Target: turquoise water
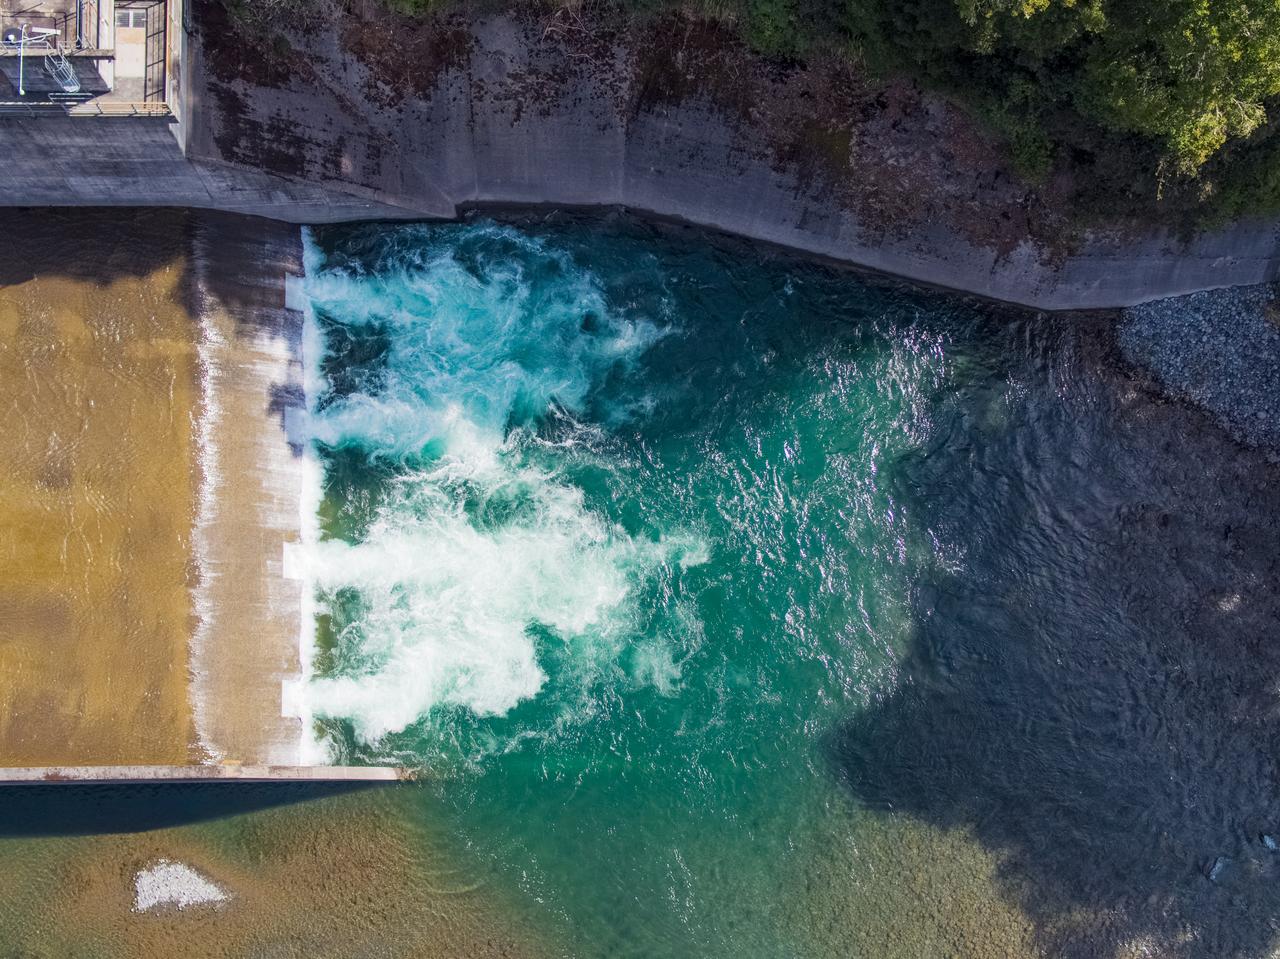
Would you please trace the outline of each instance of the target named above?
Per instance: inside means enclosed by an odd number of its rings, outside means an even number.
[[[1237,650],[1240,624],[1191,615],[1209,578],[1266,576],[1254,556],[1187,550],[1190,542],[1217,543],[1226,513],[1212,515],[1202,484],[1229,458],[1207,432],[1175,456],[1166,415],[1113,360],[1095,323],[1072,324],[882,283],[683,231],[620,220],[554,217],[517,223],[336,227],[308,235],[313,444],[325,470],[320,541],[312,557],[320,615],[309,704],[335,761],[397,761],[429,770],[424,807],[463,839],[469,854],[581,956],[1021,954],[986,905],[973,911],[990,939],[849,944],[888,912],[924,929],[941,908],[925,853],[885,854],[885,831],[916,824],[974,838],[1000,869],[942,897],[1015,904],[1054,954],[1094,955],[1153,942],[1178,952],[1246,955],[1269,936],[1258,923],[1274,903],[1252,879],[1223,894],[1204,868],[1220,855],[1256,879],[1273,868],[1259,846],[1273,780],[1265,756],[1272,728],[1183,709],[1192,693],[1259,683]],[[1157,518],[1173,512],[1192,530],[1174,544]],[[1217,659],[1196,652],[1209,634],[1219,637]]]
[[[344,760],[396,759],[455,774],[444,791],[503,857],[528,869],[527,886],[555,906],[566,862],[605,907],[642,926],[658,922],[670,952],[748,948],[771,955],[783,946],[766,917],[783,869],[830,796],[822,737],[889,687],[910,629],[903,598],[917,566],[947,562],[946,549],[894,499],[893,464],[928,434],[928,403],[950,377],[944,336],[916,322],[923,305],[914,297],[773,270],[723,272],[715,250],[655,251],[646,236],[621,231],[523,230],[480,221],[463,227],[366,228],[322,238],[309,263],[307,286],[328,351],[315,424],[328,471],[319,579],[329,628],[311,696]]]

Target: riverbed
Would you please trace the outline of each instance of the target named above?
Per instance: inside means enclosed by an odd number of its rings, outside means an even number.
[[[1280,824],[1276,819],[1277,466],[1121,354],[1113,314],[1039,314],[842,270],[699,231],[612,215],[540,214],[454,223],[317,228],[300,237],[299,328],[282,369],[299,384],[273,412],[303,504],[292,571],[303,585],[299,706],[304,750],[331,760],[421,766],[421,784],[356,792],[219,786],[159,802],[157,790],[80,790],[55,803],[6,795],[15,816],[0,854],[13,885],[0,918],[6,943],[97,941],[111,955],[156,954],[182,940],[199,954],[371,955],[798,956],[1264,955],[1273,947]],[[128,910],[133,875],[155,861],[188,863],[229,894],[225,902],[142,916]],[[277,304],[238,299],[241,322]]]

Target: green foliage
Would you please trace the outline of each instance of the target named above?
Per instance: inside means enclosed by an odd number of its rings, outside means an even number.
[[[774,56],[793,56],[799,53],[802,37],[798,29],[795,6],[790,0],[747,0],[743,22],[744,37],[754,48],[767,55]]]
[[[1213,187],[1208,198],[1211,219],[1224,221],[1272,210],[1280,210],[1280,131],[1270,130],[1238,151],[1236,156],[1223,158],[1214,165],[1219,169],[1211,171]]]
[[[1017,78],[1019,68],[1032,74],[1043,94],[1042,109],[1069,105],[1083,119],[1111,130],[1138,133],[1160,143],[1179,172],[1191,175],[1230,140],[1247,136],[1266,121],[1268,99],[1280,95],[1280,3],[1275,0],[1112,0],[1069,3],[1064,0],[954,0],[956,19],[972,32],[964,41],[935,45],[928,55],[948,68],[963,62],[965,54],[976,52],[1000,67],[986,75]],[[878,0],[849,0],[855,6]]]
[[[1190,179],[1226,146],[1251,136],[1280,104],[1280,0],[845,0],[846,26],[864,62],[880,71],[910,70],[926,82],[968,102],[1009,140],[1017,165],[1025,171],[1046,170],[1055,148],[1136,135],[1150,143],[1160,157],[1145,173],[1152,185],[1170,175]],[[1228,178],[1232,184],[1250,182],[1278,207],[1280,191],[1271,186],[1278,175],[1267,161],[1243,158],[1237,162],[1252,172]],[[1276,147],[1268,147],[1268,161],[1276,160]]]
[[[1158,4],[1128,0],[1118,4],[1109,29],[1101,35],[1081,77],[1078,105],[1108,125],[1137,132],[1162,141],[1181,172],[1192,173],[1231,139],[1249,135],[1266,120],[1266,100],[1280,93],[1280,4],[1274,0],[1163,0]]]
[[[1018,113],[1002,108],[980,112],[992,127],[1008,144],[1014,170],[1026,180],[1036,182],[1043,180],[1051,170],[1055,149],[1053,142],[1043,125],[1032,115]]]

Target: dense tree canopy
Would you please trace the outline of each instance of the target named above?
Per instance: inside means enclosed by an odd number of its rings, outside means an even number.
[[[928,76],[951,83],[970,84],[977,98],[1003,102],[1020,116],[1042,119],[1055,110],[1070,109],[1105,128],[1138,134],[1157,142],[1180,173],[1192,174],[1230,140],[1250,135],[1268,119],[1267,101],[1280,95],[1280,0],[848,0],[850,40],[875,65],[912,64]]]
[[[1078,103],[1084,113],[1095,113],[1105,123],[1159,139],[1185,172],[1198,168],[1231,138],[1249,135],[1267,119],[1266,100],[1280,93],[1280,1],[1271,0],[1160,0],[1156,3],[1127,0],[1116,3],[1107,24],[1089,51],[1080,77]]]
[[[1058,151],[1111,138],[1109,149],[1147,156],[1142,173],[1150,185],[1193,182],[1209,162],[1220,159],[1212,187],[1229,206],[1232,190],[1265,191],[1261,200],[1280,207],[1280,173],[1272,172],[1272,158],[1280,159],[1280,146],[1269,142],[1280,108],[1280,0],[740,0],[735,16],[749,41],[765,53],[803,57],[817,49],[835,49],[885,73],[906,71],[970,104],[1008,138],[1019,167],[1030,176],[1046,172]],[[1222,152],[1251,138],[1249,158],[1221,161]]]

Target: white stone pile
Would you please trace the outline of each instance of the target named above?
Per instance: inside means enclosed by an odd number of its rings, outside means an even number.
[[[173,906],[180,910],[195,906],[219,904],[230,899],[230,894],[223,888],[185,864],[161,858],[136,874],[134,912],[144,912],[167,906]]]

